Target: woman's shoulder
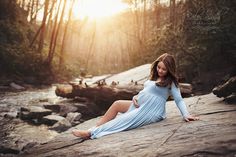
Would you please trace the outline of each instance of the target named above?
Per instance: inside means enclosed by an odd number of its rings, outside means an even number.
[[[178,82],[174,83],[176,82],[172,81],[170,87],[172,89],[178,89],[179,87]]]
[[[148,81],[147,79],[144,83],[144,87],[151,82],[153,82],[153,81],[148,79]]]

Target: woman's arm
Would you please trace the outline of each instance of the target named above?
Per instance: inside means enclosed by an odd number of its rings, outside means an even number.
[[[185,104],[185,102],[184,102],[180,92],[180,89],[177,87],[176,87],[174,83],[172,83],[171,88],[171,95],[172,95],[177,106],[180,111],[182,116],[183,116],[184,120],[187,121],[197,120],[200,118],[198,117],[197,117],[190,115]]]

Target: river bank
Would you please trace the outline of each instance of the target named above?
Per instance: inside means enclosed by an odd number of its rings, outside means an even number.
[[[142,157],[146,156],[151,157],[161,156],[172,157],[180,156],[184,157],[197,156],[211,157],[216,156],[235,157],[236,153],[236,133],[235,135],[236,125],[235,121],[236,115],[236,104],[227,104],[222,100],[211,93],[204,95],[191,97],[184,99],[191,114],[200,116],[200,121],[186,122],[183,121],[177,108],[174,101],[168,101],[166,105],[167,119],[164,120],[158,123],[154,123],[143,127],[110,135],[97,139],[84,141],[79,138],[73,136],[70,132],[74,129],[87,129],[95,125],[98,119],[99,118],[92,119],[73,128],[59,135],[52,140],[44,144],[38,145],[33,148],[29,149],[19,156],[25,157],[30,156],[68,156],[93,157],[116,156],[120,157],[129,156],[133,156]]]

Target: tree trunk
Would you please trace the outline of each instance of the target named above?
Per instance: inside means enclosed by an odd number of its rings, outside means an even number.
[[[48,55],[47,60],[48,65],[51,65],[52,57],[53,57],[52,53],[53,51],[53,47],[55,43],[55,39],[57,27],[57,22],[59,13],[62,0],[60,0],[59,3],[58,9],[55,17],[54,26],[52,32],[50,43],[49,51]]]
[[[29,0],[27,4],[27,17],[31,18],[30,17],[30,11],[31,13],[30,9],[31,11],[31,6],[32,0]]]
[[[34,37],[29,46],[31,49],[33,45],[39,34],[40,33],[43,26],[42,23],[40,27],[41,28],[39,28]]]
[[[68,27],[71,21],[72,12],[73,10],[73,6],[75,2],[75,0],[72,0],[70,8],[69,15],[66,25],[64,29],[64,34],[63,36],[61,49],[59,59],[59,70],[61,70],[63,65],[64,65],[65,51],[64,53],[65,49],[65,44],[67,37],[67,35]]]
[[[175,29],[176,23],[176,0],[170,0],[170,23],[173,29],[174,27]]]
[[[58,36],[60,32],[60,30],[63,20],[65,9],[67,1],[68,0],[64,0],[64,2],[62,12],[61,14],[59,23],[56,31],[55,38],[52,51],[51,56],[52,57],[48,59],[50,59],[49,62],[50,67],[51,66],[55,51],[55,50],[57,43]]]
[[[133,96],[143,89],[143,85],[138,84],[138,85],[133,84],[131,85],[118,85],[114,86],[100,85],[93,84],[92,86],[88,86],[79,84],[73,84],[69,85],[58,85],[55,92],[57,96],[59,96],[69,98],[84,97],[88,99],[96,104],[99,104],[99,107],[102,107],[102,109],[106,109],[116,100],[131,100]],[[182,83],[179,85],[180,89],[183,96],[189,96],[192,92],[192,86],[189,84]]]
[[[65,87],[65,85],[61,85],[63,86],[58,86],[55,92],[56,92],[56,95],[69,98],[80,97],[84,97],[88,99],[98,105],[102,110],[106,110],[115,100],[125,99],[126,100],[131,100],[133,96],[137,94],[138,92],[139,91],[122,89],[117,89],[106,86],[98,87],[100,86],[94,87],[89,87],[75,86],[74,85],[72,89],[70,86]],[[71,93],[64,93],[65,89],[68,92],[71,90]]]
[[[22,8],[25,9],[25,0],[22,0]]]
[[[155,8],[156,22],[156,27],[159,28],[160,28],[160,13],[161,15],[160,6],[160,0],[155,0]]]
[[[35,7],[35,0],[32,0],[30,11],[30,23],[33,23],[34,10],[36,10]]]
[[[52,4],[51,5],[50,11],[49,12],[49,16],[47,24],[46,34],[45,32],[46,35],[45,35],[47,38],[48,40],[50,38],[50,34],[52,31],[52,22],[53,24],[52,16],[54,12],[54,8],[55,6],[56,0],[53,0]]]
[[[146,35],[147,31],[146,32],[147,22],[147,15],[146,11],[147,13],[146,6],[146,2],[147,4],[146,0],[143,0],[143,28],[142,35],[142,39],[145,43],[146,39]]]
[[[36,0],[35,10],[35,14],[33,18],[33,23],[36,23],[39,10],[39,0]]]
[[[44,13],[43,19],[42,22],[42,26],[40,36],[38,50],[38,51],[41,55],[43,47],[44,43],[45,35],[46,21],[48,13],[47,14],[48,10],[49,0],[45,0]]]
[[[85,71],[87,72],[88,71],[89,61],[90,61],[92,57],[92,53],[94,45],[96,34],[96,20],[93,25],[93,32],[91,40],[89,47],[89,51],[88,54],[85,66]]]

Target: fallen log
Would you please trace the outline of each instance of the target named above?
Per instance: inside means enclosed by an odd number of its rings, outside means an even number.
[[[109,109],[108,108],[114,101],[122,99],[123,100],[131,100],[133,96],[143,89],[143,84],[137,84],[133,83],[135,84],[125,85],[113,85],[109,86],[107,85],[98,85],[94,84],[90,86],[89,86],[85,84],[74,84],[62,85],[58,85],[55,92],[57,96],[68,98],[84,97],[88,99],[98,105],[100,109],[105,110]],[[192,86],[189,84],[180,84],[180,89],[182,94],[184,95],[189,94],[189,96],[192,92]]]

